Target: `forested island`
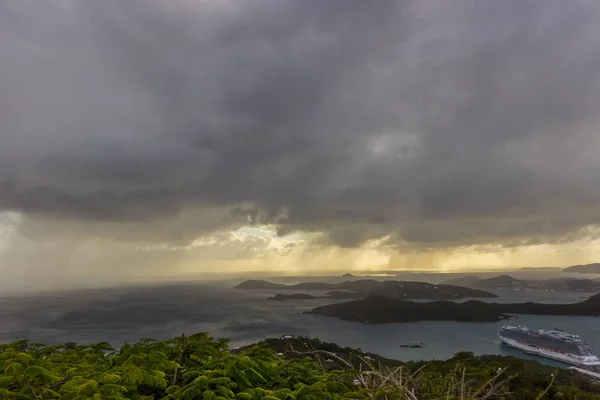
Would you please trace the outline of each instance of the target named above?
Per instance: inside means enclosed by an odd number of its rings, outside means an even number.
[[[483,290],[453,285],[433,284],[424,282],[402,281],[379,281],[370,279],[354,280],[340,283],[306,282],[292,285],[288,285],[259,280],[251,280],[245,281],[236,286],[237,289],[261,289],[286,291],[293,290],[329,291],[323,296],[313,296],[317,298],[333,298],[337,299],[367,297],[373,294],[385,295],[392,297],[408,299],[420,299],[453,300],[467,298],[496,298],[495,294]],[[285,299],[284,295],[277,299]]]
[[[215,339],[202,333],[161,341],[146,339],[115,349],[105,342],[84,345],[70,342],[59,345],[32,344],[24,340],[0,346],[0,398],[10,400],[86,399],[113,400],[323,400],[375,399],[420,400],[475,400],[494,399],[529,400],[537,399],[560,400],[591,400],[600,397],[600,385],[568,370],[549,367],[533,361],[501,356],[478,356],[464,351],[445,361],[402,362],[308,338],[270,339],[243,348],[231,349],[226,339]]]
[[[487,303],[473,300],[459,303],[450,301],[436,301],[425,303],[420,303],[397,299],[386,296],[370,296],[363,299],[328,305],[314,308],[309,313],[339,318],[345,320],[376,324],[383,323],[429,321],[486,322],[493,322],[510,318],[515,314],[551,315],[600,316],[600,295],[595,295],[584,301],[572,304],[545,304],[529,302],[525,303]]]

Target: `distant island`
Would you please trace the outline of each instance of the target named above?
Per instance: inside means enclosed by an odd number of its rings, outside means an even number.
[[[496,298],[495,294],[478,289],[452,285],[439,285],[422,282],[402,281],[379,281],[370,279],[354,280],[340,283],[306,282],[293,285],[288,285],[259,280],[251,280],[240,283],[236,288],[241,289],[296,290],[325,290],[329,291],[323,296],[313,296],[313,298],[334,298],[341,299],[365,297],[376,294],[402,299],[419,299],[452,300],[467,298]],[[276,296],[273,300],[286,300],[290,297]]]
[[[464,286],[466,287],[474,283],[482,280],[482,279],[476,276],[470,275],[465,275],[467,276],[462,276],[455,278],[449,279],[445,281],[441,282],[444,284],[451,285]]]
[[[486,278],[480,278],[476,276],[470,275],[460,277],[451,279],[444,282],[444,284],[449,284],[481,289],[495,289],[509,287],[516,283],[521,283],[521,281],[509,275],[501,275],[496,277]]]
[[[577,265],[565,268],[561,271],[564,272],[590,274],[600,274],[600,263],[593,263],[591,264],[581,265]]]
[[[498,276],[485,279],[476,280],[467,285],[469,287],[483,289],[490,289],[506,287],[511,287],[515,284],[520,283],[521,281],[509,275],[502,275]]]
[[[565,278],[543,279],[518,279],[508,275],[501,275],[496,277],[486,278],[481,278],[471,275],[451,279],[443,282],[444,284],[455,285],[484,290],[510,288],[516,291],[524,289],[542,289],[560,291],[589,292],[600,292],[600,282],[594,280],[582,278]]]
[[[370,296],[363,299],[328,305],[315,308],[308,313],[339,318],[345,320],[374,324],[425,321],[487,322],[494,322],[515,317],[511,314],[549,315],[600,316],[600,295],[596,295],[579,303],[567,304],[513,303],[514,304],[486,303],[474,300],[461,303],[447,301],[437,301],[426,303],[419,303],[382,296]]]
[[[346,273],[341,276],[343,277],[354,277],[356,276],[350,273]]]
[[[279,301],[296,300],[303,300],[326,299],[354,299],[366,297],[364,295],[358,292],[346,291],[330,291],[321,296],[317,296],[306,293],[295,293],[289,294],[279,293],[273,296],[267,298],[267,300]]]
[[[263,280],[247,280],[234,287],[237,289],[268,289],[291,290],[331,290],[336,289],[336,284],[332,284],[320,282],[305,282],[297,284],[291,285],[276,283],[271,282]]]
[[[316,299],[321,298],[321,297],[308,294],[304,293],[284,294],[279,293],[274,296],[267,298],[267,300],[281,301],[292,300],[297,300]]]

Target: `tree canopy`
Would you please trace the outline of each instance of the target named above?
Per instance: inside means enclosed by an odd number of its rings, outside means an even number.
[[[237,351],[230,351],[227,340],[213,338],[203,333],[166,340],[145,339],[115,349],[105,342],[83,345],[71,342],[48,346],[23,340],[0,346],[0,399],[31,400],[61,399],[66,400],[98,399],[173,400],[229,400],[296,400],[391,399],[408,400],[442,399],[455,400],[500,399],[600,399],[600,387],[586,379],[530,361],[498,356],[477,357],[470,353],[460,353],[448,361],[402,363],[398,361],[371,357],[360,351],[321,342],[315,339],[298,338],[293,341],[277,340],[266,341]]]

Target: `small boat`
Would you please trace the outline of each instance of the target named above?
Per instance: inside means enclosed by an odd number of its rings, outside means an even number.
[[[399,347],[406,348],[421,348],[423,347],[423,343],[421,341],[420,343],[402,344],[399,345]]]

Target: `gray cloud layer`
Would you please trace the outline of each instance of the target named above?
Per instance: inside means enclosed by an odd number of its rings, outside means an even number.
[[[0,209],[24,212],[34,233],[41,221],[64,227],[82,221],[108,237],[125,233],[151,240],[185,241],[204,231],[241,223],[252,212],[257,221],[278,223],[282,232],[303,229],[329,232],[329,240],[347,247],[386,234],[415,245],[433,247],[492,242],[510,244],[553,241],[587,224],[600,223],[600,138],[596,113],[600,100],[600,8],[595,0],[397,1],[222,1],[166,2],[155,0],[50,1],[0,0]]]

